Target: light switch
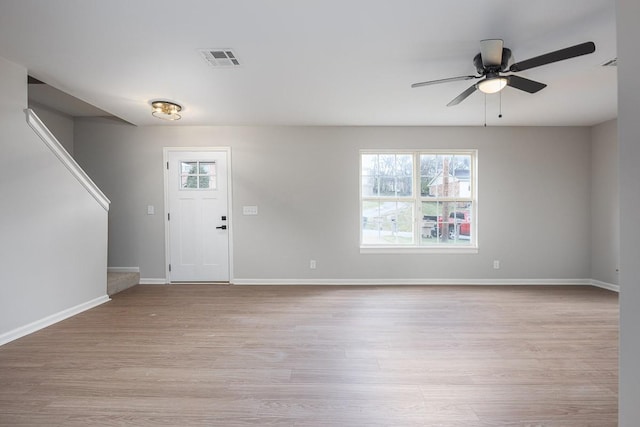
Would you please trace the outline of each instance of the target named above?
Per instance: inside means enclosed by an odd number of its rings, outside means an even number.
[[[155,213],[155,207],[152,205],[148,205],[147,208],[147,214],[150,215],[154,215]]]
[[[258,215],[258,207],[256,206],[243,206],[243,215]]]

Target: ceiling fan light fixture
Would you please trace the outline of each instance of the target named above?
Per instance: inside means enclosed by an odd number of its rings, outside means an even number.
[[[152,115],[160,119],[173,121],[181,119],[180,113],[183,107],[181,105],[168,101],[154,101],[151,103],[152,109]]]
[[[492,78],[488,78],[481,81],[477,85],[477,89],[486,94],[491,94],[499,92],[507,85],[507,78],[503,77],[496,77]]]

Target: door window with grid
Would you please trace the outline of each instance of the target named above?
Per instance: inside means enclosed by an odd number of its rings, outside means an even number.
[[[217,188],[217,175],[216,162],[212,161],[181,161],[180,164],[181,171],[180,178],[181,182],[179,187],[183,190],[203,189],[214,190]]]

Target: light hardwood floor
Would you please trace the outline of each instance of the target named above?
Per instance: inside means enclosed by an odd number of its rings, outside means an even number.
[[[239,287],[219,285],[136,286],[115,295],[113,301],[26,337],[0,347],[0,425],[21,426],[398,426],[613,426],[617,425],[618,294],[591,287],[366,287],[300,286]]]

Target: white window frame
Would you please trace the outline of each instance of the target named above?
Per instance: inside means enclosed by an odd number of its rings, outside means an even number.
[[[401,149],[397,150],[389,149],[361,149],[358,156],[359,168],[358,180],[359,188],[359,237],[360,253],[366,254],[385,253],[432,253],[469,254],[478,253],[478,175],[477,171],[478,153],[476,149]],[[388,197],[388,201],[406,200],[414,203],[414,244],[410,245],[376,244],[363,244],[363,228],[362,224],[363,212],[363,202],[368,199],[380,201],[380,197],[363,197],[362,190],[362,156],[368,154],[398,154],[405,155],[410,153],[413,157],[413,194],[411,198],[404,197],[400,198]],[[421,235],[423,218],[422,211],[422,203],[439,201],[433,197],[427,198],[421,196],[420,155],[445,155],[471,155],[471,194],[469,198],[463,198],[471,202],[471,238],[468,245],[450,244],[452,245],[441,244],[430,246],[421,246]]]

